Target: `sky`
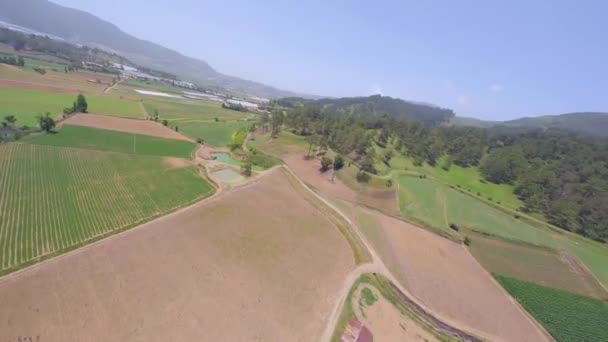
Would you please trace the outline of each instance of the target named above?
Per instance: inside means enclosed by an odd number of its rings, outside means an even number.
[[[561,0],[508,1],[494,0],[340,1],[223,0],[219,1],[173,0],[52,0],[59,4],[86,11],[113,23],[134,36],[158,43],[192,57],[203,59],[220,72],[296,92],[337,97],[379,94],[452,108],[458,115],[493,120],[581,111],[608,111],[608,19],[608,1],[581,0],[577,1]]]

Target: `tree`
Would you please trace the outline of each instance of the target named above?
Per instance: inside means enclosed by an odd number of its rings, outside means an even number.
[[[272,131],[271,132],[271,136],[272,138],[276,138],[280,132],[281,126],[283,125],[284,119],[284,115],[282,111],[277,110],[272,113],[271,127]]]
[[[164,119],[163,118],[162,123],[164,126],[168,126],[168,120]]]
[[[369,154],[367,154],[363,159],[361,162],[360,167],[361,170],[367,172],[372,173],[376,173],[376,170],[374,166],[373,157]]]
[[[154,109],[153,120],[156,122],[158,122],[160,118],[159,111],[156,109]]]
[[[394,153],[392,149],[388,149],[385,153],[383,159],[384,163],[388,166],[390,166],[390,161],[393,157]]]
[[[6,123],[11,126],[14,127],[17,120],[15,116],[13,115],[6,115],[4,119],[5,119]]]
[[[25,61],[23,57],[21,56],[19,56],[17,60],[17,65],[21,67],[24,67],[25,65]]]
[[[317,135],[310,135],[305,138],[306,141],[309,145],[308,153],[307,156],[310,157],[312,156],[312,152],[314,145],[318,143],[318,139],[319,140]]]
[[[52,118],[50,113],[47,112],[44,116],[39,116],[38,118],[40,129],[48,133],[49,132],[56,126],[54,119]]]
[[[337,154],[334,159],[334,163],[333,167],[336,172],[344,167],[344,158],[341,156],[343,155]]]
[[[518,147],[504,147],[496,149],[485,158],[482,163],[480,168],[481,172],[486,179],[496,184],[506,183],[510,184],[514,182],[520,173],[525,169],[526,161],[522,150]]]
[[[330,168],[333,163],[333,161],[330,157],[324,156],[321,159],[321,169],[320,167],[321,172],[326,172]]]
[[[81,113],[87,113],[88,105],[85,97],[81,94],[80,93],[77,97],[76,101],[74,104],[74,112]]]
[[[252,164],[250,161],[246,161],[242,164],[241,168],[241,172],[244,176],[249,177],[252,175]]]

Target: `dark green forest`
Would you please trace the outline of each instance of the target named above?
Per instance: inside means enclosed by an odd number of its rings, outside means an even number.
[[[329,148],[349,157],[365,172],[375,173],[374,164],[391,156],[377,156],[371,145],[392,146],[394,150],[408,156],[418,165],[425,163],[435,166],[441,158],[442,167],[448,170],[452,163],[464,167],[479,167],[484,178],[489,182],[514,184],[516,194],[525,204],[521,211],[539,213],[554,225],[599,241],[608,241],[608,139],[587,137],[556,129],[509,127],[482,128],[445,126],[440,124],[454,114],[450,111],[430,106],[426,109],[430,117],[425,120],[414,120],[426,112],[417,105],[403,105],[390,98],[372,96],[368,98],[355,98],[311,101],[292,98],[279,100],[274,104],[286,107],[285,114],[274,114],[285,119],[273,120],[273,127],[284,123],[293,133],[304,136],[310,144]],[[387,113],[395,107],[399,112]]]

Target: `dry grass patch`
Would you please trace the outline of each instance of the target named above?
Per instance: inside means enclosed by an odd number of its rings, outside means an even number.
[[[140,229],[136,229],[0,281],[0,340],[15,340],[25,334],[39,335],[46,341],[89,340],[126,341],[317,341],[322,331],[324,321],[345,276],[353,266],[352,254],[347,243],[329,220],[296,192],[283,171],[276,170],[248,186],[227,194],[214,201],[204,203],[149,223]]]

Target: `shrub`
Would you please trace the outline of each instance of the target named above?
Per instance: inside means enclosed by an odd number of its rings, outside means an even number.
[[[466,246],[470,246],[471,242],[472,242],[470,238],[467,236],[465,236],[464,241],[463,241]]]
[[[385,184],[387,188],[389,188],[393,186],[393,182],[390,178],[389,180],[387,180]]]
[[[357,181],[361,183],[368,183],[371,177],[370,176],[370,175],[363,171],[359,171],[356,176]]]

